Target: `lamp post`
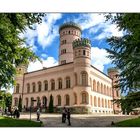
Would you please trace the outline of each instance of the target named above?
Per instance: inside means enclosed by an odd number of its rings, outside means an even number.
[[[31,120],[31,111],[32,105],[30,105],[30,122]],[[30,103],[35,102],[37,101],[32,99],[31,101],[32,102]]]

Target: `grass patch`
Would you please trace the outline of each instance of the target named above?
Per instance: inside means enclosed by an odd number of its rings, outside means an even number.
[[[43,125],[39,122],[36,122],[28,120],[17,119],[1,116],[0,117],[0,127],[40,127]]]
[[[116,123],[115,124],[114,126],[119,127],[140,127],[140,116],[139,118],[127,120]]]

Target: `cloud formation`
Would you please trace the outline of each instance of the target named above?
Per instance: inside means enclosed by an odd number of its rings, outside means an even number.
[[[43,48],[45,48],[51,44],[55,38],[56,37],[58,36],[58,26],[55,25],[56,21],[62,17],[62,14],[56,13],[58,14],[54,13],[56,14],[47,14],[45,18],[44,16],[42,23],[40,24],[35,24],[34,26],[35,30],[30,30],[32,29],[27,28],[26,32],[22,35],[20,35],[26,38],[26,41],[27,45],[33,46],[33,50],[36,51],[37,48],[35,46],[35,42],[36,40],[38,44]]]
[[[43,69],[43,67],[47,67],[45,68],[52,67],[58,65],[58,61],[56,60],[54,59],[56,58],[51,57],[47,57],[47,59],[46,60],[40,59],[42,60],[42,64],[40,61],[32,62],[29,64],[27,71],[30,72]]]
[[[108,57],[107,59],[108,54],[106,50],[105,49],[101,49],[97,47],[91,47],[91,61],[92,65],[96,67],[98,69],[103,72],[104,68],[104,65],[106,65],[110,63],[111,61]]]
[[[94,37],[94,39],[99,40],[107,38],[113,36],[123,36],[123,32],[118,30],[117,26],[116,24],[112,24],[111,21],[106,21],[106,17],[105,19],[104,14],[98,14],[92,13],[94,14],[82,14],[79,16],[80,17],[74,20],[75,22],[80,24],[82,28],[82,30],[84,30],[88,29],[88,33],[93,34],[95,34],[99,32],[100,30],[100,33]]]

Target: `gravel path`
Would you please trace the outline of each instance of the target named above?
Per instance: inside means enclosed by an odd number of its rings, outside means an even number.
[[[114,122],[118,122],[124,120],[135,118],[139,117],[137,116],[114,115],[108,116],[95,114],[87,115],[83,114],[85,115],[74,114],[74,116],[72,113],[71,118],[71,126],[68,126],[66,121],[66,123],[62,123],[62,121],[61,114],[41,114],[41,120],[43,123],[45,127],[107,127],[111,126],[111,122],[113,121]],[[21,114],[21,117],[19,118],[29,119],[30,117],[30,115],[28,114]],[[32,120],[35,120],[36,122],[36,114],[32,114]]]

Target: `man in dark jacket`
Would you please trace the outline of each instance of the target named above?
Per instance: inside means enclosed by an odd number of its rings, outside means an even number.
[[[70,118],[71,113],[70,112],[70,108],[69,110],[68,108],[67,113],[68,125],[70,126],[71,125]]]
[[[66,119],[66,114],[67,114],[65,106],[62,111],[62,123],[65,123]]]

